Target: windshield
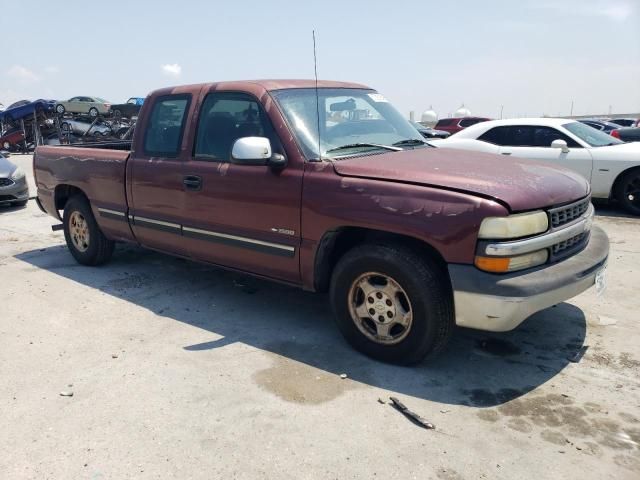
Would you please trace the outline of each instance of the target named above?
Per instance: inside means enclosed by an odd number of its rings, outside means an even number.
[[[392,146],[401,142],[418,145],[424,144],[422,136],[383,96],[370,89],[319,88],[316,101],[316,89],[285,89],[271,92],[287,119],[298,141],[308,158],[319,158],[319,147],[322,157],[331,158],[366,153],[376,150],[396,150]],[[320,117],[320,142],[318,142],[318,117]]]
[[[593,147],[606,146],[624,143],[612,136],[588,125],[578,122],[573,122],[562,125],[564,128],[588,144]]]

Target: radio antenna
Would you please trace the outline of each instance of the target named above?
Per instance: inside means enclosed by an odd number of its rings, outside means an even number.
[[[321,143],[320,134],[321,130],[320,123],[320,115],[319,98],[318,85],[317,64],[316,45],[316,41],[315,30],[312,30],[313,42],[314,65],[315,85],[316,105],[317,117],[318,139],[318,149],[319,161],[322,161]]]

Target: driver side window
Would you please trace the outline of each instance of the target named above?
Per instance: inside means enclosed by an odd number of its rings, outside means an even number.
[[[202,106],[198,123],[197,135],[194,150],[194,157],[196,160],[230,162],[233,145],[237,139],[244,137],[266,137],[271,141],[272,149],[277,150],[273,130],[266,114],[255,98],[243,93],[222,92],[224,93],[211,93],[205,99]]]
[[[555,140],[564,140],[569,148],[580,148],[580,145],[575,141],[566,135],[554,128],[548,127],[535,127],[533,134],[533,146],[542,147],[551,147],[551,143]]]

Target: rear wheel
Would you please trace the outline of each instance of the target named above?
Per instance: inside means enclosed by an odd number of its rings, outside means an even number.
[[[635,169],[626,173],[617,184],[614,194],[617,200],[625,210],[634,215],[640,215],[640,169]]]
[[[114,242],[106,238],[98,226],[89,204],[87,200],[81,196],[74,196],[67,203],[64,210],[63,221],[65,239],[68,247],[72,255],[80,264],[87,265],[100,265],[106,263],[112,255],[114,247]]]
[[[64,105],[58,104],[56,107],[56,112],[61,115],[65,113],[65,109]]]
[[[410,364],[418,362],[428,355],[434,355],[445,347],[455,326],[451,288],[446,271],[437,262],[406,247],[393,245],[364,245],[355,248],[344,255],[334,269],[330,289],[332,306],[339,329],[352,346],[363,353],[379,360],[401,364]]]

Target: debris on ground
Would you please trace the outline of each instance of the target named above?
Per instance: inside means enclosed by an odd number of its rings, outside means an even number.
[[[568,357],[568,360],[573,363],[578,363],[582,358],[586,352],[589,347],[588,345],[584,345],[580,347],[580,349],[573,355]]]
[[[613,325],[617,324],[617,319],[605,316],[599,315],[598,318],[598,325],[602,326],[606,326]]]
[[[341,379],[345,379],[347,378],[347,374],[346,373],[342,373],[341,375],[340,373],[340,377]]]
[[[382,404],[386,404],[386,402],[380,398],[377,399],[378,403]]]
[[[118,355],[117,354],[113,354],[110,356],[114,359],[117,359],[118,357]]]
[[[422,427],[428,429],[435,429],[435,426],[425,420],[420,416],[414,412],[410,410],[399,400],[395,397],[390,397],[391,402],[393,407],[399,411],[413,422]]]
[[[74,395],[72,391],[61,391],[60,394],[60,396],[68,397],[72,397]]]

